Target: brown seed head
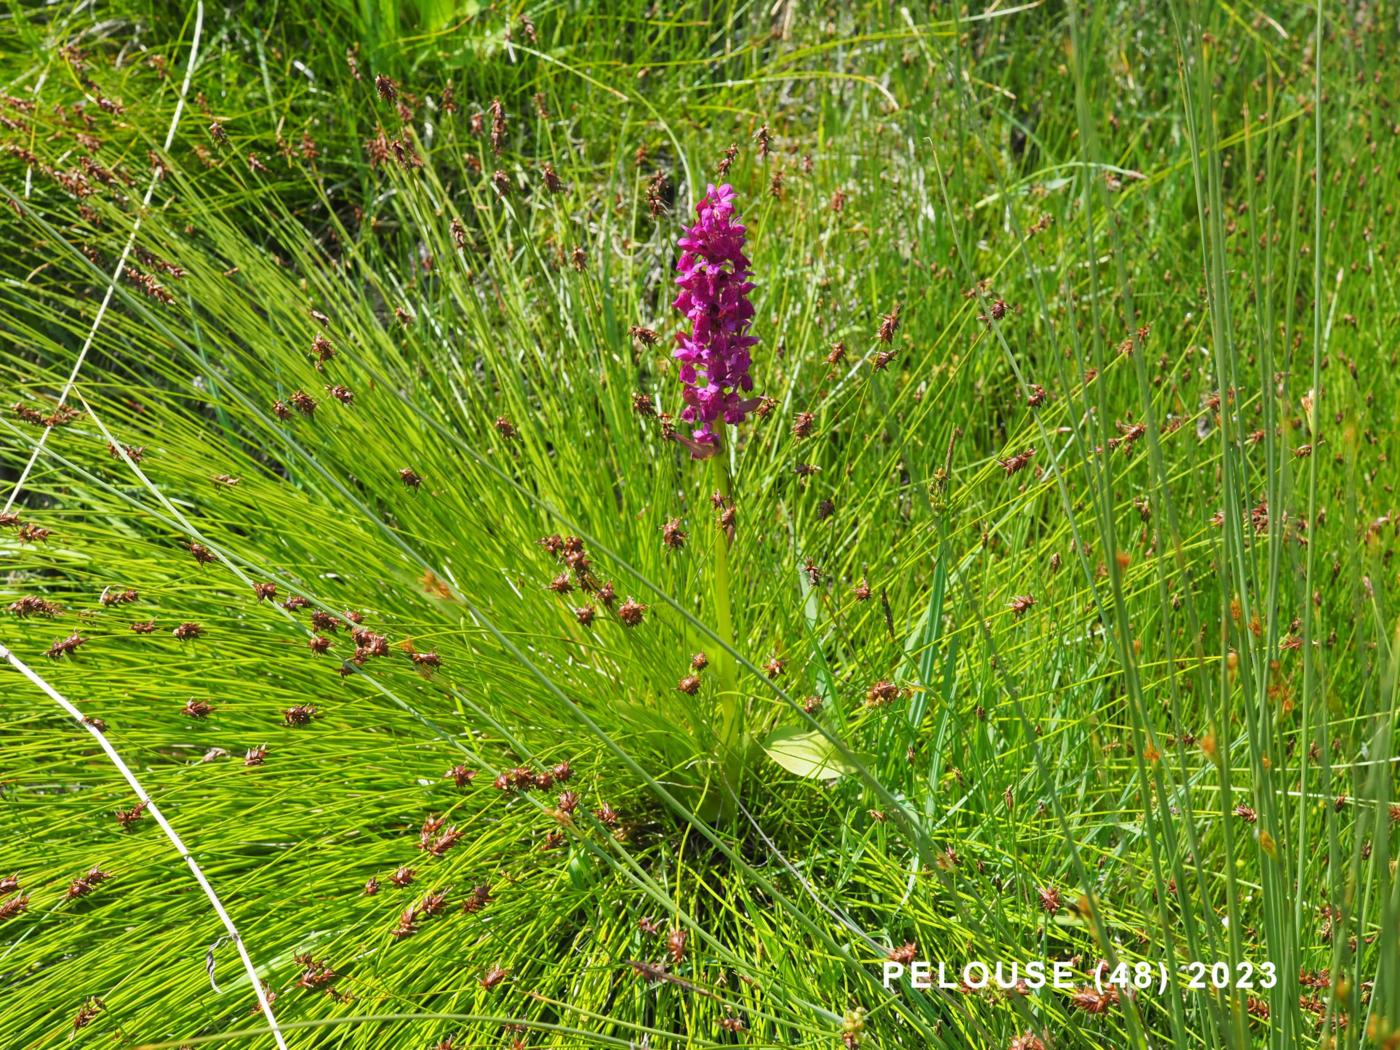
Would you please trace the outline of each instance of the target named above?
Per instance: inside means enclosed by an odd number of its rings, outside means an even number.
[[[890,950],[887,954],[887,958],[891,961],[903,964],[907,966],[914,961],[917,955],[917,948],[914,942],[907,942],[901,946]]]
[[[88,641],[78,634],[74,633],[66,638],[54,642],[46,652],[47,656],[54,659],[70,655]]]
[[[688,937],[686,931],[676,928],[670,931],[667,937],[666,949],[674,964],[679,964],[683,961]]]
[[[663,540],[663,545],[674,550],[684,547],[686,540],[686,533],[681,527],[680,518],[671,518],[662,526]]]
[[[77,878],[71,882],[64,899],[71,900],[85,896],[100,883],[110,878],[110,874],[94,866],[84,875]]]
[[[285,709],[283,713],[284,723],[288,726],[303,726],[308,724],[319,715],[314,704],[298,704]]]
[[[893,682],[886,680],[879,680],[868,689],[866,701],[866,707],[885,706],[893,702],[899,696],[899,688]]]
[[[892,310],[883,317],[878,333],[878,337],[881,342],[888,344],[892,342],[893,336],[898,330],[900,322],[900,307],[897,302]]]

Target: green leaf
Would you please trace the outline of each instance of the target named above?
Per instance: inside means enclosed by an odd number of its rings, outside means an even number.
[[[762,746],[772,760],[789,772],[802,777],[825,780],[834,780],[845,774],[854,772],[856,768],[840,755],[830,741],[817,730],[805,730],[795,727],[774,729]]]

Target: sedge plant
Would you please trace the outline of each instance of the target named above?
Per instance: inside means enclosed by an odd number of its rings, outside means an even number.
[[[939,6],[644,3],[495,5],[317,0],[260,9],[114,2],[7,6],[0,60],[0,886],[0,1046],[507,1047],[1351,1047],[1393,1045],[1400,1029],[1395,462],[1396,33],[1391,9],[1122,3]],[[1072,988],[961,989],[959,965],[1063,960]],[[1100,980],[1162,965],[1174,975],[1165,990]],[[946,961],[952,987],[916,988],[910,965]]]

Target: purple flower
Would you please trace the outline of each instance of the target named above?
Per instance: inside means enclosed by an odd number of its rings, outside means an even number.
[[[743,251],[747,228],[734,220],[734,189],[728,183],[717,188],[711,184],[696,207],[698,221],[686,230],[678,243],[682,251],[677,267],[679,292],[674,304],[690,320],[690,331],[679,333],[673,355],[680,363],[680,379],[685,385],[681,418],[698,426],[693,430],[692,455],[699,459],[714,453],[721,441],[710,425],[721,419],[738,425],[757,404],[759,399],[742,396],[752,390],[749,349],[759,341],[747,333],[755,312],[748,295],[752,289],[750,263]]]

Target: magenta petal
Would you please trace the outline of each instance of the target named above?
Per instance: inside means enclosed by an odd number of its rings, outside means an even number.
[[[750,262],[743,251],[747,229],[734,219],[736,193],[730,184],[718,186],[711,185],[695,207],[697,222],[686,229],[677,242],[681,252],[676,268],[678,293],[672,305],[690,321],[690,332],[679,334],[673,356],[681,363],[678,374],[683,386],[683,420],[701,423],[691,439],[676,438],[691,448],[696,459],[714,454],[720,437],[709,428],[717,420],[737,425],[760,403],[756,398],[741,398],[738,391],[752,391],[750,348],[759,341],[748,332],[755,312],[749,297],[753,288]]]

